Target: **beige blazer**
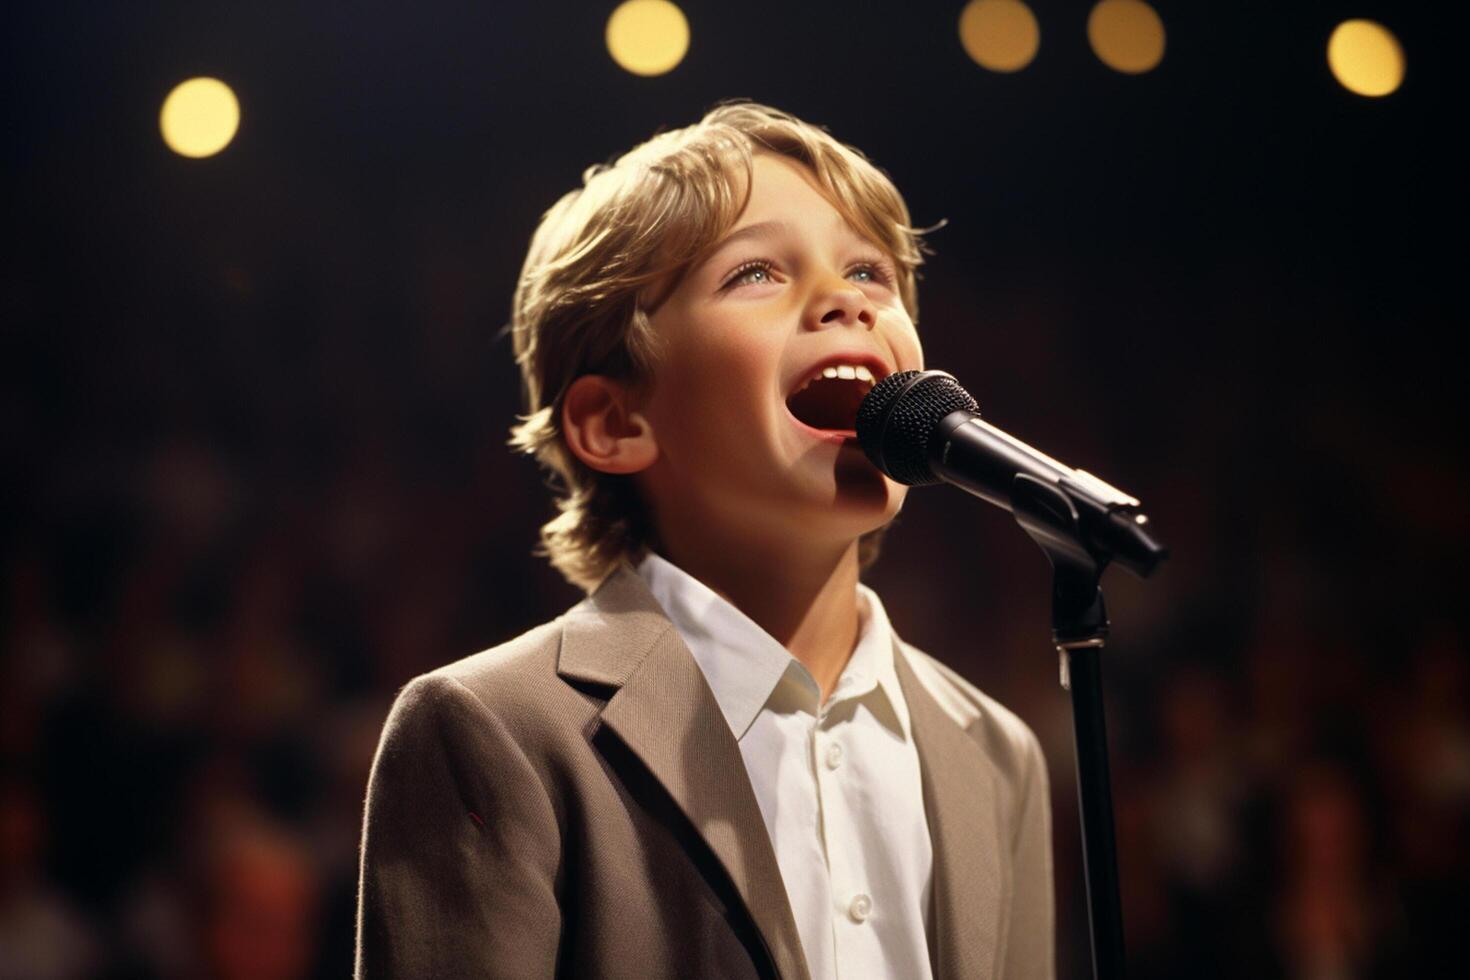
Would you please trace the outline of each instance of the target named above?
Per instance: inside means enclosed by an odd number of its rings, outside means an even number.
[[[735,740],[692,654],[636,573],[626,566],[570,612],[505,644],[418,677],[400,692],[385,726],[369,781],[361,854],[356,959],[357,977],[809,978],[775,855]],[[1049,799],[1045,764],[1035,737],[1020,720],[932,658],[896,640],[896,671],[911,713],[934,856],[931,956],[937,978],[1044,978],[1054,976],[1053,897]]]

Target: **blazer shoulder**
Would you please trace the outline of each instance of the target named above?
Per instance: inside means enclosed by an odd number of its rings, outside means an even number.
[[[419,701],[461,703],[478,713],[501,720],[520,741],[554,740],[569,724],[577,726],[591,709],[585,697],[558,677],[558,661],[565,619],[565,614],[498,645],[470,655],[412,678],[398,694],[397,703],[401,706]]]
[[[1025,780],[1029,768],[1042,760],[1039,741],[1033,731],[1019,716],[934,657],[901,640],[899,644],[915,676],[948,716],[980,746],[1003,774],[1017,782]]]
[[[428,672],[427,677],[455,681],[484,699],[507,685],[534,684],[549,677],[554,678],[564,619],[563,615],[533,628],[496,646],[474,653]]]

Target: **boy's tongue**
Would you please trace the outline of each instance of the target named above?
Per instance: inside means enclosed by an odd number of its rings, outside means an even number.
[[[795,418],[812,428],[850,433],[854,431],[857,411],[868,388],[863,382],[843,379],[820,379],[813,382],[787,399],[787,406]]]

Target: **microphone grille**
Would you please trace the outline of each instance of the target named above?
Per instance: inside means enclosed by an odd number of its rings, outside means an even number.
[[[951,375],[941,370],[899,372],[884,378],[865,397],[858,410],[855,428],[860,445],[874,465],[897,482],[909,485],[933,484],[941,481],[931,471],[928,452],[930,437],[940,421],[956,410],[978,411],[978,404]]]

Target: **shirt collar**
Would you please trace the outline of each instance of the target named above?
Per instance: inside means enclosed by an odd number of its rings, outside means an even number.
[[[780,686],[797,685],[804,690],[809,711],[820,697],[816,683],[804,666],[775,639],[740,610],[696,578],[651,551],[635,569],[681,635],[705,677],[736,739],[741,739]],[[825,710],[850,699],[859,699],[879,690],[892,711],[877,710],[873,713],[908,739],[910,718],[893,662],[895,644],[891,625],[880,600],[872,590],[861,584],[857,585],[860,620],[858,641]]]
[[[865,671],[871,669],[872,686],[856,681],[850,683],[854,694],[861,694],[875,686],[883,693],[896,716],[897,726],[904,738],[908,739],[910,724],[909,710],[898,679],[894,661],[897,645],[887,613],[875,591],[860,583],[857,587],[861,614],[859,639],[844,675],[857,668]]]

